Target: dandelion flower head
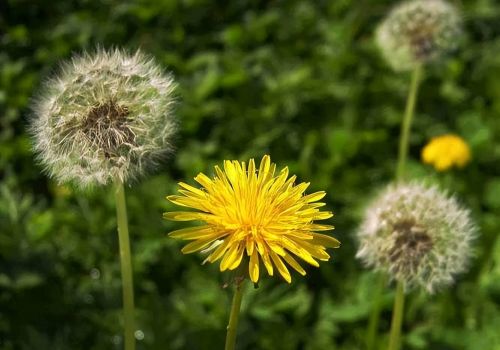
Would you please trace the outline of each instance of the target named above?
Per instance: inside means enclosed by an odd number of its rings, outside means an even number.
[[[455,275],[464,271],[472,254],[471,243],[475,236],[475,227],[472,223],[469,211],[461,206],[455,199],[441,192],[435,187],[430,187],[417,183],[405,184],[388,185],[366,210],[364,220],[358,232],[359,247],[357,255],[366,265],[389,274],[395,280],[404,282],[406,288],[421,287],[432,293],[441,287],[451,284]]]
[[[327,261],[330,257],[325,248],[337,248],[341,245],[338,240],[328,235],[316,232],[331,230],[333,226],[318,224],[313,221],[331,218],[333,213],[319,210],[325,203],[316,202],[325,197],[325,192],[317,192],[307,195],[303,195],[310,183],[295,184],[296,176],[289,177],[288,167],[276,174],[276,165],[270,161],[270,157],[265,155],[257,169],[253,158],[248,163],[235,161],[225,161],[223,169],[215,167],[215,178],[210,178],[201,172],[194,179],[202,186],[201,190],[181,182],[179,191],[181,195],[173,195],[166,198],[172,202],[180,206],[196,209],[197,211],[168,212],[163,215],[167,219],[181,221],[199,220],[205,225],[181,229],[170,233],[170,237],[192,241],[183,247],[182,252],[186,254],[207,249],[211,252],[206,261],[214,263],[220,259],[220,271],[233,270],[242,264],[248,263],[248,272],[252,282],[259,282],[261,260],[268,274],[272,276],[277,271],[289,284],[292,277],[286,265],[290,266],[302,275],[307,273],[295,258],[295,256],[314,266],[319,266],[317,260]]]
[[[424,63],[435,60],[456,47],[461,34],[461,19],[456,7],[442,0],[414,0],[412,1],[404,2],[394,8],[380,25],[376,33],[376,41],[384,57],[393,68],[398,71],[410,70],[420,63]]]
[[[58,74],[46,82],[43,92],[34,103],[31,129],[38,158],[49,174],[61,183],[71,182],[80,187],[86,187],[98,184],[103,185],[118,180],[123,182],[139,177],[156,164],[172,148],[171,139],[175,129],[175,121],[171,111],[173,102],[172,93],[175,85],[171,76],[152,60],[139,51],[132,55],[117,49],[107,51],[99,48],[95,53],[76,56],[69,62],[63,64]]]
[[[421,156],[424,163],[433,165],[437,171],[445,171],[454,166],[461,168],[468,164],[471,158],[471,153],[468,144],[459,136],[451,134],[447,134],[432,138],[426,146],[422,150]]]

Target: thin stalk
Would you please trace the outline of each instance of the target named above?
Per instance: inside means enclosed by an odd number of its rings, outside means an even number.
[[[421,79],[422,71],[422,66],[417,64],[412,73],[411,82],[406,104],[405,111],[401,125],[401,129],[399,142],[398,157],[395,176],[397,181],[400,181],[404,179],[406,162],[408,152],[411,127],[418,95],[418,90]],[[366,344],[367,344],[367,350],[371,350],[374,348],[376,335],[380,317],[383,290],[386,283],[386,276],[381,275],[375,291],[374,292],[374,299],[372,311],[369,322]]]
[[[414,69],[412,75],[410,89],[408,94],[404,116],[401,126],[401,130],[399,148],[398,161],[396,171],[396,180],[399,181],[403,179],[405,174],[405,168],[408,151],[410,131],[414,113],[422,70],[421,65],[417,65]]]
[[[134,302],[133,279],[131,256],[126,205],[124,189],[123,183],[119,180],[116,180],[115,185],[115,194],[119,242],[122,283],[123,301],[124,323],[124,340],[125,350],[135,350],[135,341],[134,334],[135,330],[134,319]]]
[[[241,305],[243,293],[243,285],[244,279],[240,279],[242,280],[235,283],[235,291],[233,297],[229,321],[227,328],[227,333],[225,346],[225,350],[233,350],[235,349],[237,330],[238,323]]]
[[[375,346],[375,342],[378,329],[379,322],[381,309],[382,305],[382,301],[383,291],[386,284],[386,277],[384,274],[380,274],[375,288],[373,301],[371,313],[369,321],[368,329],[367,333],[366,346],[367,350],[372,350]]]
[[[394,304],[392,317],[390,334],[388,350],[399,350],[400,346],[401,325],[402,325],[404,306],[404,286],[403,282],[398,282],[396,290],[396,294]]]

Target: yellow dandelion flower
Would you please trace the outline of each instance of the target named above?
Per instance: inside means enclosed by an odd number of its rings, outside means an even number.
[[[430,141],[422,150],[421,156],[424,163],[433,165],[437,171],[444,171],[454,166],[462,168],[471,160],[471,153],[468,144],[463,139],[456,135],[450,134],[446,134],[431,139]]]
[[[314,266],[319,267],[317,260],[327,261],[330,257],[325,248],[338,248],[341,242],[330,236],[315,232],[331,230],[333,226],[314,223],[314,220],[322,220],[330,218],[334,214],[318,209],[326,204],[317,202],[327,194],[322,191],[304,195],[309,183],[294,184],[296,176],[289,177],[289,170],[285,167],[275,176],[276,165],[270,161],[270,157],[266,155],[261,161],[258,170],[253,159],[248,162],[224,161],[223,170],[215,165],[216,176],[212,179],[201,173],[194,178],[201,185],[202,190],[181,182],[179,191],[181,195],[167,196],[168,200],[180,206],[196,209],[199,212],[187,211],[165,213],[164,218],[177,221],[201,220],[205,225],[176,230],[170,233],[169,237],[192,241],[181,249],[184,254],[205,250],[211,251],[206,261],[213,263],[220,260],[220,271],[235,270],[244,260],[248,262],[248,270],[251,281],[255,283],[260,279],[260,259],[271,277],[275,270],[290,284],[291,276],[286,263],[302,275],[307,273],[293,255]]]

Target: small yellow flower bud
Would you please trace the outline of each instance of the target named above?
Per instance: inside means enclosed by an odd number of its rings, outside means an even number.
[[[437,171],[445,171],[455,166],[462,168],[471,160],[471,153],[468,144],[463,139],[458,136],[449,134],[432,138],[426,146],[422,149],[421,158],[424,163],[433,165]]]

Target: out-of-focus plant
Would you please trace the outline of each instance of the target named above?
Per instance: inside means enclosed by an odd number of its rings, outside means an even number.
[[[471,156],[470,148],[464,139],[456,135],[450,134],[433,137],[425,146],[422,150],[421,155],[422,160],[424,163],[433,165],[436,170],[441,171],[445,171],[455,166],[461,168],[462,168],[470,162]]]
[[[441,58],[449,51],[455,48],[462,35],[460,16],[456,8],[445,1],[439,0],[411,0],[397,5],[384,19],[380,24],[376,32],[376,42],[382,55],[391,67],[396,71],[411,71],[411,82],[406,104],[405,112],[401,124],[398,157],[395,176],[397,181],[403,181],[406,176],[406,167],[411,129],[415,112],[415,107],[424,66]],[[395,350],[399,349],[399,336],[402,319],[401,315],[396,315],[402,312],[404,297],[404,289],[403,282],[398,281],[389,348]],[[385,277],[381,276],[378,288],[375,292],[374,305],[367,334],[367,346],[369,350],[373,348],[379,321],[381,291],[385,284]]]

